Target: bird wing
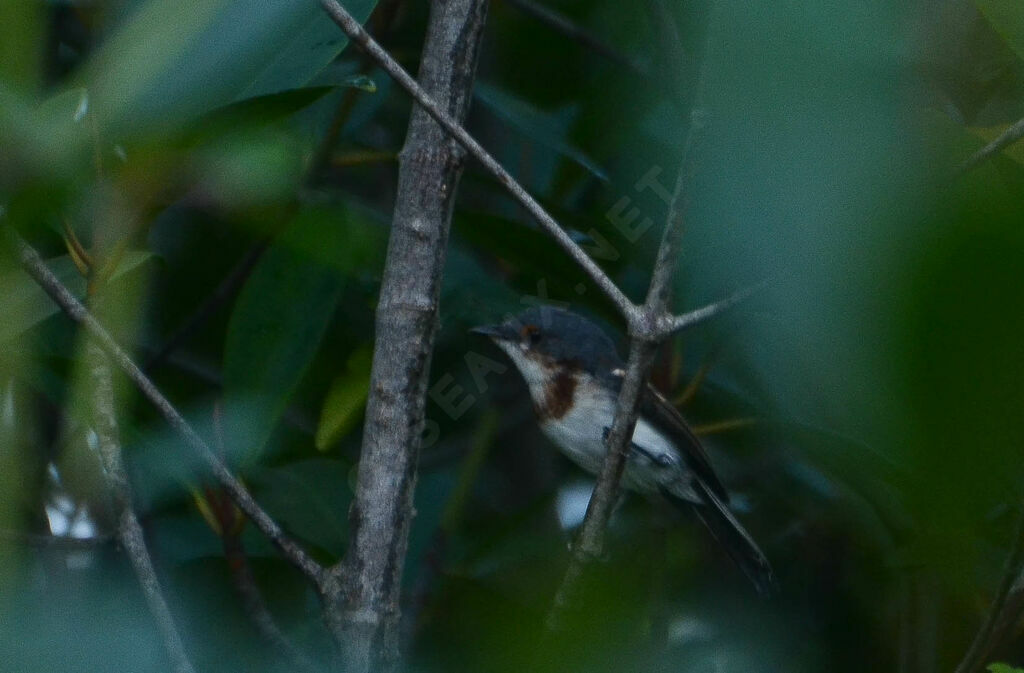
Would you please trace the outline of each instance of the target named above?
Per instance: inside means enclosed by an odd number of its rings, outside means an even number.
[[[640,413],[654,427],[669,437],[679,450],[687,466],[702,483],[724,503],[728,503],[729,495],[714,470],[707,453],[699,439],[679,412],[669,401],[648,383],[642,393],[640,403]]]
[[[702,444],[688,424],[675,407],[648,382],[641,393],[639,414],[657,430],[669,438],[678,449],[686,465],[697,478],[723,503],[728,503],[729,497],[727,492],[714,470]],[[621,388],[624,372],[622,368],[613,369],[609,381],[617,393]]]
[[[695,478],[691,482],[702,504],[697,504],[679,498],[672,493],[662,490],[662,494],[671,502],[677,506],[691,509],[702,521],[736,564],[753,583],[760,595],[767,597],[777,592],[778,587],[771,564],[752,537],[733,515],[727,506],[699,480]]]

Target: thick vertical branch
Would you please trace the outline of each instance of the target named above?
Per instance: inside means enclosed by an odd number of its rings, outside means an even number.
[[[111,366],[106,354],[96,343],[90,340],[86,345],[86,358],[89,380],[89,393],[92,415],[92,429],[96,436],[98,454],[103,467],[104,475],[114,503],[118,539],[125,550],[162,637],[175,673],[190,673],[194,672],[164,596],[145,542],[143,530],[134,508],[130,483],[124,466],[118,430]]]
[[[370,671],[390,668],[396,662],[400,587],[410,525],[420,436],[422,429],[430,362],[437,327],[439,298],[454,199],[465,158],[463,148],[418,105],[413,110],[401,158],[395,210],[376,317],[375,349],[355,498],[350,515],[352,533],[345,561],[335,570],[343,585],[341,623],[335,625],[342,635],[349,671]],[[487,7],[487,0],[434,0],[419,75],[420,85],[455,119],[462,120],[468,110]]]

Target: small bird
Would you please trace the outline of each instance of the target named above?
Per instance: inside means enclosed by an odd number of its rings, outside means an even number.
[[[606,452],[606,439],[611,427],[625,368],[611,339],[594,323],[570,311],[544,306],[531,308],[504,323],[473,328],[472,332],[489,337],[509,356],[526,381],[543,431],[570,460],[595,476],[600,472]],[[621,481],[630,490],[662,497],[694,511],[762,595],[774,589],[774,573],[765,555],[728,508],[728,494],[716,474],[700,441],[677,410],[648,383],[641,396],[640,409]]]

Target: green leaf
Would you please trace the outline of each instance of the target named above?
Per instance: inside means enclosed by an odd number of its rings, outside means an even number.
[[[901,539],[914,529],[914,522],[900,493],[905,493],[909,478],[904,471],[881,453],[868,446],[836,433],[798,422],[762,423],[765,428],[780,430],[790,441],[790,445],[801,460],[793,463],[796,474],[813,486],[816,481],[814,473],[805,469],[819,470],[837,485],[860,498],[870,509],[891,539]],[[850,513],[861,513],[854,503],[848,503]]]
[[[351,499],[351,491],[347,486],[351,465],[343,461],[321,457],[292,463],[278,467],[257,469],[251,476],[259,501],[275,519],[295,534],[336,555],[342,553],[347,536],[347,512]]]
[[[986,670],[990,673],[1024,673],[1024,669],[1014,667],[1005,663],[993,663],[988,665]]]
[[[372,352],[368,344],[358,349],[349,357],[345,371],[334,380],[323,404],[314,443],[319,451],[326,451],[351,431],[363,409],[367,398],[372,356]]]
[[[576,163],[606,183],[609,179],[606,172],[593,160],[566,140],[567,129],[573,115],[571,110],[563,111],[558,115],[547,114],[501,89],[479,82],[475,87],[474,92],[477,99],[499,118],[523,132],[527,137]]]
[[[239,124],[258,120],[267,123],[282,119],[309,106],[334,89],[334,86],[310,86],[243,99],[215,109],[206,114],[196,124],[204,134],[212,126],[217,131],[227,131]]]
[[[996,32],[1005,40],[1007,44],[1019,57],[1024,58],[1024,5],[1018,0],[975,0],[975,4]]]
[[[247,401],[230,419],[226,439],[233,456],[245,459],[260,453],[317,351],[342,290],[343,279],[335,260],[347,253],[352,229],[319,211],[306,211],[298,216],[286,232],[265,254],[240,293],[229,322],[224,355],[225,395],[230,402]],[[232,439],[244,428],[251,439],[251,446],[241,446]]]
[[[47,33],[47,15],[41,3],[9,0],[4,4],[4,19],[0,24],[0,82],[5,82],[19,90],[30,91],[35,87],[42,85],[44,60],[43,51]]]
[[[292,198],[302,175],[302,159],[292,137],[272,129],[243,129],[236,132],[226,132],[214,141],[198,147],[192,155],[193,165],[197,180],[220,205],[227,209],[244,210],[286,202]]]
[[[0,323],[0,345],[58,312],[58,307],[30,276],[19,270],[0,277],[0,295],[4,318]],[[86,282],[68,255],[63,255],[46,261],[47,266],[70,291],[81,300],[85,297]],[[134,251],[125,254],[111,279],[113,281],[138,267],[152,257],[152,253],[144,251]]]
[[[347,45],[347,39],[316,2],[304,0],[197,0],[185,4],[171,0],[150,0],[130,13],[90,62],[85,80],[103,119],[115,124],[130,124],[134,130],[152,124],[172,124],[234,102],[306,86]],[[374,0],[350,0],[345,7],[362,22],[375,6]]]

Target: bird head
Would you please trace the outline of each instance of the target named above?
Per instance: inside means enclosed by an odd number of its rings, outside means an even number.
[[[491,338],[510,358],[524,377],[535,400],[545,395],[552,382],[560,376],[584,374],[604,380],[613,370],[622,366],[613,342],[597,325],[576,313],[548,306],[542,306],[529,309],[499,324],[476,327],[470,331]]]

